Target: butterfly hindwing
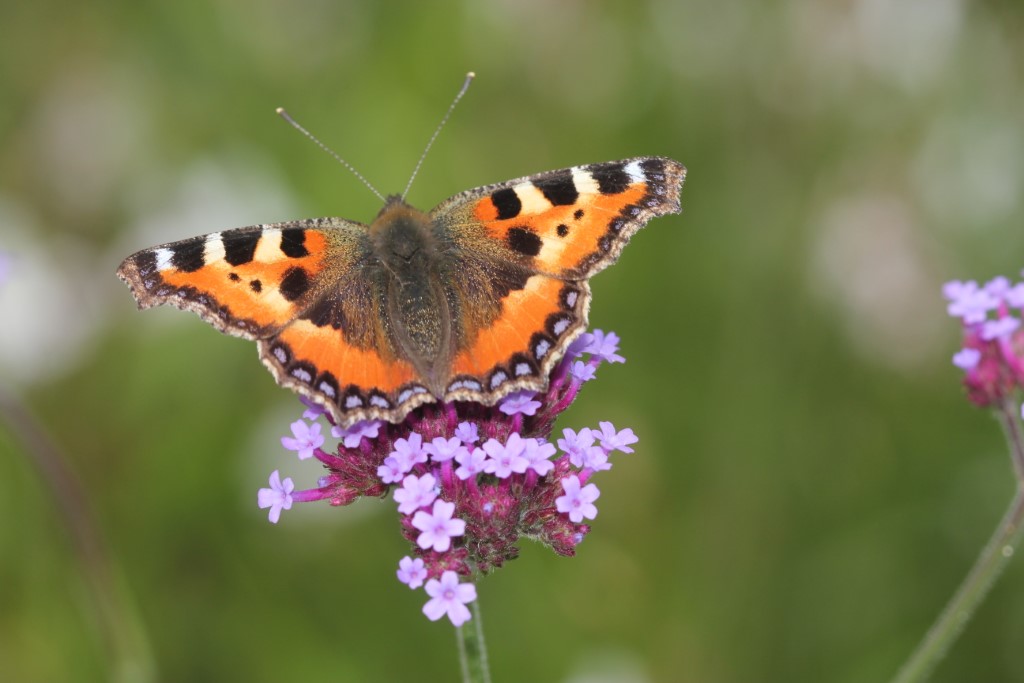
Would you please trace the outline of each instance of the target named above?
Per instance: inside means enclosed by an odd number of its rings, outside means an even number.
[[[552,368],[562,356],[566,347],[586,328],[590,293],[587,281],[569,282],[538,273],[528,277],[521,288],[509,290],[497,305],[487,305],[493,311],[486,324],[479,327],[469,343],[458,349],[452,364],[452,378],[445,400],[473,400],[490,405],[515,390],[526,389],[538,391],[545,389]]]

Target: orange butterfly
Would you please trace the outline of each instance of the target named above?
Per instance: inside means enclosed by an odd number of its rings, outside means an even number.
[[[418,405],[438,401],[473,401],[491,405],[516,390],[545,390],[550,372],[570,344],[587,326],[591,277],[615,261],[630,237],[653,217],[680,211],[679,197],[686,170],[679,162],[663,157],[642,157],[548,172],[461,192],[425,214],[392,195],[370,226],[339,218],[306,219],[230,230],[145,249],[125,259],[116,274],[129,285],[141,310],[164,303],[195,312],[222,332],[257,341],[260,358],[280,384],[324,405],[339,425],[374,417],[397,423]]]

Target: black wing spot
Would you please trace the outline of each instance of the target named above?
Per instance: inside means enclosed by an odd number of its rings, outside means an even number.
[[[567,225],[563,224],[559,224],[556,229],[558,236],[565,237],[569,233],[569,229]]]
[[[663,160],[658,158],[649,158],[641,162],[641,167],[645,173],[646,177],[650,180],[664,180],[665,165]],[[655,176],[661,176],[660,178]]]
[[[589,168],[594,179],[598,181],[599,191],[603,194],[617,194],[626,190],[631,183],[631,177],[625,172],[623,164],[619,163],[610,163]]]
[[[332,401],[338,400],[339,386],[337,381],[333,374],[325,371],[321,373],[317,379],[315,388],[317,389]]]
[[[139,275],[144,278],[148,277],[157,272],[156,261],[156,254],[151,250],[141,252],[126,260],[125,264],[121,264],[123,269],[128,262],[134,262]]]
[[[243,265],[253,260],[256,247],[263,233],[254,231],[234,234],[224,233],[221,237],[225,253],[225,261],[233,266]]]
[[[510,248],[515,251],[527,256],[536,256],[540,251],[543,243],[541,238],[526,227],[513,227],[507,232],[506,240]]]
[[[174,267],[184,272],[194,272],[202,268],[205,264],[205,259],[204,255],[205,247],[205,239],[201,239],[185,243],[174,247],[171,262]]]
[[[510,262],[506,268],[496,267],[490,275],[490,285],[495,297],[499,300],[506,298],[513,291],[519,291],[525,289],[527,283],[530,277],[529,273],[513,266]]]
[[[237,282],[241,280],[240,276],[237,273],[231,272],[228,276],[229,279],[234,282]]]
[[[286,300],[294,302],[300,298],[309,290],[310,284],[307,272],[302,268],[296,267],[287,270],[280,285],[280,293]]]
[[[340,306],[336,306],[336,302],[330,298],[325,298],[312,306],[303,317],[311,322],[318,327],[323,327],[330,326],[335,329],[340,329],[345,326],[344,316],[343,311]]]
[[[505,188],[491,193],[491,200],[498,213],[497,218],[501,220],[517,217],[522,209],[521,201],[513,188]]]
[[[301,228],[288,228],[281,231],[281,251],[287,256],[293,258],[301,258],[309,255],[309,251],[304,244],[306,235],[306,231]]]
[[[582,209],[577,209],[574,213],[574,220],[578,220],[582,219],[585,214],[584,210]]]
[[[565,170],[553,173],[542,179],[533,181],[534,186],[541,190],[548,201],[554,206],[575,204],[579,195],[570,170]]]
[[[255,279],[249,282],[249,286],[252,291],[257,294],[262,291],[262,284],[259,279]]]
[[[317,370],[315,366],[308,362],[298,361],[288,368],[288,374],[293,378],[305,384],[310,385],[313,383]]]

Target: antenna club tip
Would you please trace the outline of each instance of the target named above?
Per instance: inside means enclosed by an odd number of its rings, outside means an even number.
[[[283,114],[285,111],[283,107],[278,107],[275,109],[275,113],[279,115]]]
[[[476,73],[472,71],[468,71],[470,72],[467,72],[466,77],[468,79],[472,79],[476,77]]]

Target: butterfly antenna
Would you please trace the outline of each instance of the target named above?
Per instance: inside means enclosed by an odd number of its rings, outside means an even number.
[[[315,143],[323,150],[332,156],[341,164],[351,172],[365,185],[382,201],[386,201],[385,197],[361,174],[350,164],[323,143],[292,118],[283,108],[280,107],[275,110],[284,120]]]
[[[460,89],[428,142],[417,163],[401,196],[404,200],[411,187],[414,180],[418,173],[423,162],[433,143],[448,120],[454,109],[467,90],[475,76],[475,72],[468,72]]]

